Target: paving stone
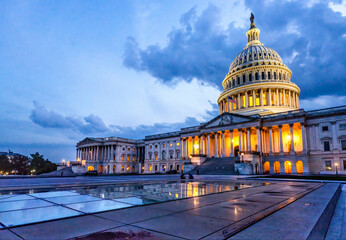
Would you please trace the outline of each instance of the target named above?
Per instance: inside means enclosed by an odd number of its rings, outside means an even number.
[[[20,240],[23,239],[19,237],[10,231],[8,230],[0,230],[0,240]]]
[[[27,240],[31,239],[36,240],[48,240],[65,239],[101,231],[108,229],[118,227],[124,224],[117,222],[104,219],[93,216],[82,216],[80,217],[60,220],[43,223],[39,224],[35,224],[21,227],[13,228],[11,230],[20,236]]]

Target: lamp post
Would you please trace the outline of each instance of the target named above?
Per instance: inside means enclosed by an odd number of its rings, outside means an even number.
[[[335,163],[336,175],[337,177],[338,175],[338,171],[337,166],[338,168],[338,163]]]
[[[241,155],[241,159],[243,163],[244,162],[243,157],[244,153],[242,151]]]

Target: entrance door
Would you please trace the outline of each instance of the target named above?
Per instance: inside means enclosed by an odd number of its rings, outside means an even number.
[[[239,156],[239,146],[235,146],[237,147],[234,147],[234,155],[235,157]]]

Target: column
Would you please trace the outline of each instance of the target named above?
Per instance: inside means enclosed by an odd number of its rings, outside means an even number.
[[[262,145],[261,143],[261,139],[260,132],[261,134],[260,127],[256,127],[257,144],[257,150],[258,152],[262,152],[261,145]]]
[[[99,161],[99,146],[97,146],[96,155],[96,161]]]
[[[249,107],[248,100],[248,94],[246,90],[245,93],[245,105],[247,109]]]
[[[222,133],[222,157],[225,157],[225,131],[222,131],[221,135]]]
[[[291,150],[290,154],[294,154],[295,152],[294,143],[293,128],[293,124],[288,125],[290,126],[290,131],[291,145]]]
[[[334,121],[335,122],[331,122],[332,126],[332,138],[333,144],[332,142],[333,148],[333,150],[337,150],[338,148],[337,132],[336,127],[336,122]]]
[[[263,106],[263,89],[260,89],[260,106]]]
[[[183,137],[180,142],[181,150],[181,157],[184,158],[185,157],[184,148],[184,142]],[[174,154],[176,154],[175,152]]]
[[[188,144],[189,140],[189,137],[187,137],[186,140],[186,154],[189,159],[190,156],[189,149],[189,145],[188,147],[189,143]]]
[[[282,92],[283,96],[283,101],[284,101],[283,105],[286,106],[287,106],[286,97],[286,91],[287,90],[283,89],[283,94]]]
[[[321,143],[319,133],[319,124],[315,124],[317,125],[314,125],[316,138],[316,150],[321,150]]]
[[[247,128],[247,152],[250,153],[251,153],[251,128]]]
[[[241,132],[242,134],[242,129],[238,129],[238,134],[239,138],[238,136],[239,140],[239,152],[242,152],[243,151],[242,146],[242,136]]]
[[[280,148],[279,155],[284,155],[283,151],[283,147],[282,134],[282,125],[279,125],[279,136],[280,140],[279,138]]]
[[[279,106],[280,104],[280,98],[279,94],[279,90],[277,87],[276,92],[276,105]]]
[[[199,140],[199,145],[198,154],[200,154],[201,155],[203,150],[202,147],[203,149],[202,144],[202,136],[198,136]]]
[[[241,107],[241,102],[240,93],[238,93],[238,109],[242,108]]]
[[[269,130],[269,138],[270,150],[269,155],[273,155],[273,139],[272,132],[272,128],[270,125]]]
[[[114,158],[114,147],[115,146],[111,145],[111,159],[113,162]]]
[[[307,153],[307,141],[306,136],[305,123],[301,123],[302,135],[302,141],[303,149],[302,153],[305,154]]]
[[[214,155],[215,153],[214,157],[217,157],[217,133],[216,131],[214,135],[215,141],[215,150],[214,148],[215,152]]]
[[[255,91],[254,89],[252,95],[253,93],[253,106],[256,107],[256,96]]]
[[[288,91],[288,98],[289,102],[288,106],[291,107],[292,107],[291,95],[291,91]]]
[[[192,153],[194,156],[195,152],[195,136],[193,136],[192,139]]]
[[[299,101],[298,94],[296,94],[296,99],[297,107],[299,110]]]
[[[269,106],[273,105],[271,103],[271,90],[269,87],[268,92],[268,96],[267,105]]]
[[[233,151],[233,130],[230,130],[230,157],[233,157],[234,156]]]
[[[210,150],[210,134],[207,134],[208,142],[208,152],[207,153],[208,157],[211,157]]]

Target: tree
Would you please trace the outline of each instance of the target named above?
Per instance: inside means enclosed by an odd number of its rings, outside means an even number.
[[[7,172],[11,172],[11,164],[7,156],[5,155],[0,155],[0,172],[4,173],[3,174]]]
[[[11,172],[14,171],[16,172],[14,173],[21,175],[25,175],[29,173],[29,161],[28,157],[20,155],[15,155],[17,156],[12,156],[14,157],[10,159],[11,167]]]
[[[56,170],[57,169],[57,165],[51,162],[47,159],[45,161],[44,157],[37,152],[35,154],[31,154],[30,165],[30,169],[33,173],[37,175],[39,174],[51,172]]]

